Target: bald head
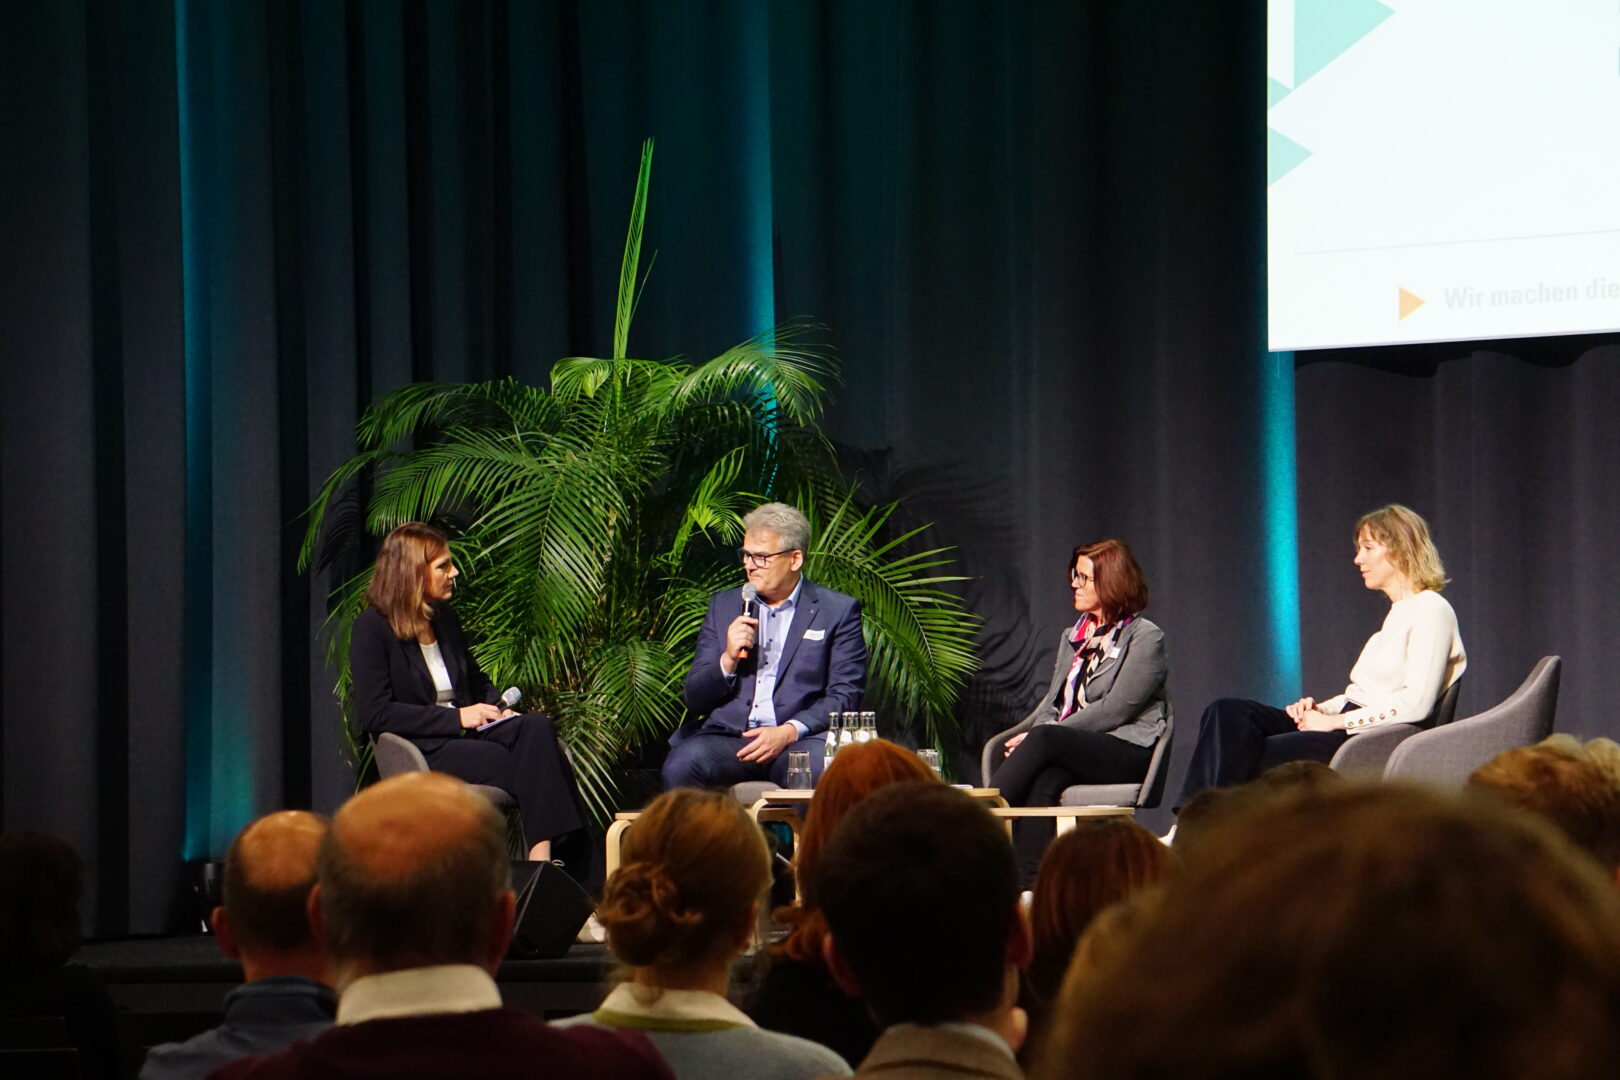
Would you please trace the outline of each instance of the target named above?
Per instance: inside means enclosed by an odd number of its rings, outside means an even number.
[[[364,970],[385,971],[442,964],[487,963],[503,951],[509,926],[510,893],[503,820],[490,804],[460,780],[441,772],[419,772],[392,777],[364,790],[339,809],[319,856],[319,913],[327,946],[337,964]]]
[[[234,840],[226,855],[223,899],[236,947],[245,950],[289,951],[309,946],[312,942],[306,915],[306,901],[315,881],[318,852],[327,828],[324,818],[308,812],[289,810],[271,814],[248,825]]]

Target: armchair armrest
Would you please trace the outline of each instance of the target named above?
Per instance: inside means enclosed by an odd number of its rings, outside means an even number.
[[[392,732],[384,732],[374,737],[374,754],[379,777],[384,778],[408,772],[429,771],[429,767],[421,750],[412,741]]]
[[[1334,754],[1330,765],[1334,770],[1349,775],[1381,777],[1390,756],[1397,746],[1420,731],[1416,724],[1399,723],[1371,727],[1349,738]]]

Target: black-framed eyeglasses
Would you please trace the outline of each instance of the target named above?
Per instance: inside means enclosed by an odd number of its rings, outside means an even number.
[[[1085,587],[1096,579],[1092,576],[1071,568],[1070,575],[1071,584],[1076,587]]]
[[[739,548],[738,553],[741,562],[747,567],[762,569],[768,566],[770,560],[776,557],[791,553],[798,549],[784,549],[780,551],[769,553],[750,552],[745,549]]]

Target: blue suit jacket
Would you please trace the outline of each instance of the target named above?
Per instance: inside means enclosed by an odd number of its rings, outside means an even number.
[[[783,652],[773,697],[777,721],[799,720],[812,736],[828,729],[828,712],[858,709],[866,679],[867,652],[862,630],[859,600],[804,580]],[[742,662],[735,677],[728,680],[719,666],[729,624],[742,612],[741,587],[714,596],[698,638],[694,659],[684,685],[684,701],[692,714],[670,740],[676,746],[697,731],[739,734],[746,729],[756,686],[754,658]]]

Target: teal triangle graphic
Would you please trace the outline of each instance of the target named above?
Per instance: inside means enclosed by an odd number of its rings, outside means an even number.
[[[1268,188],[1310,156],[1309,150],[1273,129],[1268,127],[1267,131],[1268,139],[1267,153],[1268,173]]]
[[[1267,109],[1271,108],[1291,93],[1291,88],[1283,84],[1274,78],[1267,76]]]
[[[1391,9],[1376,0],[1296,0],[1294,35],[1294,86],[1298,87],[1336,59],[1393,13]]]

